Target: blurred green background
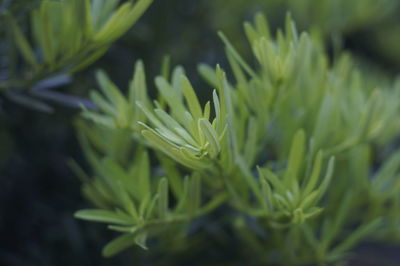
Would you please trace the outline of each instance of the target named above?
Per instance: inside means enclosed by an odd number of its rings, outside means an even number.
[[[384,76],[396,76],[400,69],[400,2],[396,0],[322,0],[318,1],[303,0],[156,0],[135,26],[117,42],[111,48],[99,61],[73,77],[71,82],[52,89],[58,92],[85,98],[89,90],[96,87],[93,72],[99,68],[105,69],[120,88],[124,88],[131,77],[135,60],[140,59],[144,61],[149,82],[160,72],[163,55],[170,55],[172,65],[180,64],[185,67],[188,75],[199,90],[211,91],[197,76],[196,65],[202,61],[212,65],[219,63],[226,67],[223,46],[217,35],[217,30],[222,30],[237,47],[245,53],[250,50],[243,38],[242,21],[251,20],[255,12],[262,11],[266,13],[271,25],[275,28],[283,24],[286,13],[290,11],[300,29],[307,29],[323,38],[329,51],[333,54],[337,47],[350,51],[370,72],[372,68]],[[101,259],[101,248],[111,237],[102,226],[75,220],[72,215],[75,210],[88,206],[80,194],[80,183],[65,163],[72,158],[80,162],[84,162],[75,136],[73,121],[80,109],[71,107],[61,101],[47,101],[55,110],[51,113],[44,113],[19,105],[0,96],[0,237],[0,265],[60,266],[67,265],[133,265],[131,255],[141,260],[136,265],[153,265],[144,252],[137,249],[137,254],[126,253],[114,259]],[[220,247],[218,241],[211,241],[209,245],[185,257],[178,254],[180,265],[223,265],[245,265],[244,261],[233,264],[235,250],[241,247]],[[351,265],[382,265],[382,259],[400,260],[397,247],[371,247],[367,245],[359,248],[365,258],[355,262]],[[0,6],[12,2],[11,11],[21,17],[40,1],[11,1],[2,0]],[[5,66],[0,53],[0,80]],[[155,254],[161,258],[169,254]],[[220,252],[213,251],[216,246]],[[0,24],[0,35],[3,28]]]

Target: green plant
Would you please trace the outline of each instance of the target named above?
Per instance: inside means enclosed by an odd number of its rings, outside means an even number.
[[[323,35],[335,33],[345,33],[369,26],[391,17],[395,16],[396,8],[398,8],[398,2],[391,0],[380,0],[376,1],[370,0],[365,1],[361,0],[356,0],[351,3],[343,0],[334,1],[328,0],[324,0],[316,2],[311,0],[295,1],[297,0],[274,0],[270,1],[260,0],[252,0],[250,4],[237,0],[233,0],[231,4],[223,11],[226,12],[240,14],[248,12],[251,7],[256,7],[261,8],[271,13],[270,15],[274,16],[273,12],[283,13],[290,10],[295,18],[303,27],[314,27],[321,31]],[[208,4],[215,6],[210,10],[217,10],[225,6],[224,1],[213,1]],[[226,24],[230,22],[219,21],[217,15],[215,18],[218,24]]]
[[[355,0],[350,2],[343,0],[323,0],[319,1],[307,0],[253,0],[247,1],[233,0],[227,5],[225,0],[207,1],[210,20],[214,28],[221,29],[230,34],[235,38],[236,26],[255,12],[261,10],[267,14],[273,26],[282,25],[284,15],[290,11],[300,28],[321,35],[325,41],[334,47],[350,43],[359,56],[360,51],[375,55],[375,63],[380,61],[389,65],[397,71],[399,66],[400,50],[398,49],[399,23],[397,15],[400,9],[399,2],[394,0]],[[240,51],[245,52],[244,45],[241,38],[233,39]]]
[[[77,164],[71,163],[83,181],[83,193],[97,208],[78,211],[76,217],[87,220],[106,223],[109,229],[123,233],[103,249],[104,256],[111,256],[134,244],[147,248],[146,239],[152,239],[150,249],[161,245],[164,250],[184,249],[190,238],[185,235],[194,219],[212,213],[229,221],[235,240],[240,242],[240,254],[246,257],[246,262],[258,265],[325,265],[343,261],[354,246],[365,240],[390,239],[398,242],[400,236],[399,193],[400,188],[399,169],[400,152],[391,148],[399,134],[400,124],[397,118],[399,110],[400,82],[391,84],[367,75],[354,66],[350,54],[342,53],[330,60],[319,40],[305,33],[299,34],[289,16],[284,31],[278,30],[274,37],[263,15],[256,15],[254,24],[246,23],[245,29],[257,66],[251,66],[243,59],[224,35],[220,35],[225,44],[227,57],[232,74],[226,74],[218,65],[215,69],[203,64],[199,66],[199,72],[213,88],[212,100],[202,105],[181,67],[177,67],[170,73],[168,65],[164,65],[161,75],[154,80],[159,96],[152,102],[147,94],[144,70],[141,61],[136,64],[135,73],[126,96],[100,71],[97,77],[103,94],[93,91],[90,97],[99,109],[84,111],[77,125],[82,148],[94,172],[93,177],[88,176]]]
[[[21,103],[25,103],[34,106],[41,106],[34,98],[33,87],[43,80],[56,76],[70,74],[82,69],[91,64],[104,54],[113,42],[125,33],[138,19],[150,4],[152,0],[127,1],[121,4],[119,0],[69,0],[63,1],[43,0],[41,1],[30,1],[33,9],[29,11],[29,15],[24,15],[16,11],[29,5],[9,1],[10,7],[2,7],[0,14],[0,24],[2,25],[0,33],[4,40],[0,48],[1,59],[6,65],[3,76],[0,81],[0,91],[2,95]]]

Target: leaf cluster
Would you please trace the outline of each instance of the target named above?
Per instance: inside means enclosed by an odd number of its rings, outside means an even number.
[[[397,71],[399,66],[400,52],[397,46],[400,27],[398,15],[400,8],[399,2],[395,0],[355,0],[350,2],[343,0],[323,0],[319,1],[305,0],[300,1],[294,0],[252,0],[248,1],[232,0],[228,5],[222,0],[207,1],[208,13],[212,24],[215,29],[221,29],[230,34],[240,51],[245,52],[245,43],[236,33],[236,26],[253,15],[255,11],[262,11],[266,13],[272,25],[276,27],[283,24],[285,13],[289,11],[296,21],[298,26],[322,37],[324,41],[335,49],[340,49],[340,46],[347,46],[361,56],[360,51],[375,55],[374,61],[390,67]],[[229,20],[225,19],[230,16]]]
[[[10,7],[2,9],[0,15],[0,22],[4,37],[0,49],[2,61],[6,63],[4,72],[5,76],[0,79],[0,90],[5,96],[18,102],[37,106],[36,100],[23,94],[32,91],[36,84],[51,77],[74,73],[90,65],[105,53],[113,42],[123,35],[137,20],[152,2],[152,0],[127,1],[121,4],[119,0],[68,0],[64,1],[42,0],[34,6],[25,16],[21,16],[21,12],[14,11],[19,5],[11,3]]]
[[[257,264],[300,265],[308,264],[323,265],[343,260],[354,246],[365,239],[386,239],[399,240],[399,151],[387,151],[399,134],[400,126],[397,117],[399,110],[400,82],[387,85],[373,80],[355,66],[351,54],[341,53],[331,61],[318,38],[299,32],[289,15],[286,20],[285,29],[272,33],[264,16],[256,15],[254,23],[245,23],[245,31],[254,56],[255,67],[246,62],[224,34],[219,33],[225,45],[230,71],[225,71],[219,66],[199,65],[199,72],[214,89],[209,101],[202,106],[182,67],[177,67],[170,71],[168,65],[154,81],[159,95],[152,102],[148,96],[143,65],[138,62],[126,96],[100,71],[98,78],[102,93],[92,92],[91,96],[98,110],[83,110],[83,120],[78,121],[78,130],[83,149],[94,173],[90,178],[74,163],[84,182],[83,189],[85,195],[96,205],[97,209],[78,211],[75,216],[87,220],[108,223],[110,229],[123,233],[104,248],[104,255],[112,255],[134,244],[145,247],[147,236],[155,246],[171,235],[176,236],[173,241],[174,245],[185,242],[185,236],[194,218],[214,213],[224,216],[223,208],[229,208],[234,213],[229,215],[230,227],[243,246],[242,254],[252,254]],[[386,156],[380,160],[378,155],[384,152]]]

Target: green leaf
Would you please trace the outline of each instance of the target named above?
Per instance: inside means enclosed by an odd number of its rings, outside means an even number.
[[[331,133],[329,130],[330,127],[327,127],[327,122],[330,126],[334,126],[333,121],[333,116],[335,111],[333,111],[334,105],[334,101],[333,97],[330,93],[326,93],[322,102],[320,108],[317,120],[316,119],[315,124],[313,132],[313,136],[315,140],[316,149],[317,148],[324,148],[326,147],[321,147]]]
[[[202,117],[202,109],[195,92],[192,86],[186,76],[182,76],[181,78],[183,93],[184,95],[190,111],[194,119],[198,119]]]
[[[6,13],[6,16],[8,23],[12,30],[13,35],[15,39],[16,44],[25,60],[29,63],[36,69],[38,68],[38,63],[34,54],[33,50],[30,45],[28,41],[25,37],[22,31],[13,18],[9,13]]]
[[[113,105],[108,102],[98,91],[91,91],[90,93],[90,97],[91,99],[98,108],[102,111],[111,116],[116,115],[117,110],[115,109]]]
[[[147,232],[142,232],[138,234],[135,238],[135,243],[145,250],[147,250],[148,249],[146,245],[147,236]]]
[[[207,121],[208,120],[210,119],[210,115],[211,109],[210,101],[208,101],[205,105],[203,115],[203,119],[204,117]]]
[[[180,96],[168,82],[162,77],[156,77],[155,82],[157,88],[159,92],[166,101],[169,106],[170,106],[173,116],[178,118],[180,122],[182,122],[183,116],[186,110],[183,104],[180,100]]]
[[[138,101],[144,106],[148,106],[149,102],[147,94],[147,90],[145,73],[144,69],[143,62],[139,60],[135,65],[135,68],[133,78],[130,83],[128,101],[130,105],[134,107],[136,106],[136,102]],[[143,115],[137,110],[135,110],[135,121],[138,121],[145,122]]]
[[[150,162],[148,153],[145,149],[145,151],[138,153],[137,154],[137,160],[136,162],[137,166],[135,174],[137,176],[133,177],[137,180],[136,185],[136,190],[135,188],[136,193],[138,193],[140,198],[142,199],[151,195],[150,170]]]
[[[190,179],[190,184],[189,203],[189,211],[191,215],[195,215],[198,211],[201,205],[201,183],[200,176],[201,175],[194,173]]]
[[[126,18],[129,13],[129,12],[132,7],[131,3],[124,3],[116,10],[108,20],[106,24],[98,31],[94,37],[94,41],[101,43],[106,43],[110,42],[114,39],[119,37],[123,32],[121,31],[121,27],[122,21]]]
[[[259,174],[260,176],[260,181],[262,197],[264,200],[261,201],[261,204],[267,215],[271,210],[272,212],[272,206],[273,202],[272,195],[272,190],[270,186],[266,180],[264,176]],[[259,171],[260,171],[259,167],[258,170]]]
[[[133,234],[124,234],[116,238],[107,244],[103,249],[102,253],[104,257],[111,257],[132,246],[136,243],[136,233],[131,233]]]
[[[258,35],[266,38],[270,38],[271,34],[270,33],[269,26],[266,17],[260,12],[256,14],[255,19],[255,24],[257,31],[260,34]]]
[[[302,163],[304,154],[305,146],[305,135],[304,130],[299,130],[295,135],[293,140],[292,145],[289,156],[288,163],[288,167],[285,173],[284,179],[286,183],[286,184],[290,184],[295,181],[298,177],[300,168],[301,168]]]
[[[331,157],[329,160],[328,165],[328,167],[324,178],[318,190],[320,192],[320,196],[324,195],[324,194],[328,188],[329,185],[333,175],[335,162],[335,157]]]
[[[308,179],[304,190],[303,191],[303,195],[308,195],[315,188],[319,178],[321,172],[322,162],[322,151],[319,151],[316,156],[310,178]]]
[[[220,193],[222,194],[217,194],[214,198],[205,204],[201,209],[199,213],[200,214],[205,214],[211,212],[215,209],[222,205],[229,199],[229,195],[226,193]]]
[[[190,194],[189,196],[190,190],[190,178],[189,176],[185,176],[183,180],[183,185],[182,194],[179,200],[178,204],[176,208],[176,212],[179,213],[187,211],[188,212],[190,211],[189,200]]]
[[[205,81],[206,81],[213,87],[217,87],[218,85],[218,79],[216,75],[215,70],[209,66],[205,64],[199,64],[198,67],[198,71],[199,73]]]
[[[100,86],[101,89],[108,99],[112,102],[114,107],[115,107],[119,110],[124,106],[126,105],[126,100],[118,89],[116,85],[110,80],[104,71],[97,71],[96,74],[97,81]]]
[[[117,213],[105,210],[93,209],[88,209],[84,210],[80,210],[73,215],[77,218],[90,221],[108,223],[124,225],[131,225],[135,222],[132,218],[127,215],[117,214]]]
[[[206,138],[209,144],[209,150],[211,158],[215,158],[219,153],[221,149],[221,148],[218,137],[215,131],[209,121],[203,118],[201,118],[198,123],[200,128],[202,132]]]
[[[119,3],[119,1],[117,0],[94,0],[96,1],[92,1],[91,10],[91,17],[93,26],[96,31],[98,31],[104,24],[109,17],[109,16],[113,11]]]
[[[251,116],[248,122],[247,129],[247,141],[245,141],[244,148],[244,157],[249,165],[252,165],[259,149],[258,144],[259,146],[258,137],[258,129],[259,125],[257,124],[258,122],[255,117]]]
[[[280,194],[284,194],[286,190],[285,186],[282,183],[278,176],[268,169],[257,168],[259,169],[259,173],[273,186],[274,190]]]
[[[77,72],[85,68],[93,63],[102,56],[108,51],[109,47],[107,44],[106,46],[100,47],[96,50],[86,56],[83,60],[78,62],[75,66],[70,69],[70,72],[73,73]]]
[[[216,121],[220,121],[219,122],[223,121],[223,118],[221,116],[221,108],[220,103],[216,90],[213,90],[213,102],[214,106],[215,114]]]
[[[79,1],[80,5],[79,8],[80,12],[79,16],[83,17],[82,18],[82,22],[85,34],[87,39],[91,39],[94,33],[91,14],[91,0],[85,0],[83,1]]]
[[[183,187],[181,177],[179,172],[174,162],[172,161],[168,158],[161,154],[159,155],[157,154],[162,166],[165,171],[172,191],[177,198],[181,198],[183,191]]]
[[[52,30],[53,25],[51,22],[50,17],[53,11],[54,6],[61,4],[53,1],[44,0],[42,3],[39,10],[37,10],[36,16],[34,13],[34,20],[38,20],[33,24],[37,24],[37,29],[36,34],[38,34],[37,38],[39,42],[44,59],[44,60],[50,67],[54,66],[56,55],[54,47],[54,43],[55,39]]]
[[[244,25],[245,33],[249,42],[249,43],[253,43],[259,38],[259,34],[256,32],[251,23],[247,22],[245,22]]]
[[[178,122],[171,117],[171,116],[161,109],[155,109],[154,111],[160,119],[165,125],[179,136],[175,136],[177,137],[181,137],[188,143],[194,146],[198,145],[191,135],[187,132],[187,130],[181,126]]]
[[[202,170],[208,168],[209,164],[201,159],[197,157],[182,147],[179,147],[167,140],[157,132],[151,129],[146,130],[142,130],[141,132],[145,139],[149,141],[153,148],[160,150],[173,159],[178,162],[189,168],[198,170]]]
[[[113,128],[116,126],[114,120],[108,116],[98,114],[93,112],[86,111],[82,113],[82,116],[86,118],[87,119],[91,120],[96,123],[99,124],[112,128]]]
[[[117,181],[116,184],[117,184],[116,189],[117,187],[116,196],[118,197],[120,205],[136,220],[134,221],[139,221],[139,219],[138,212],[137,212],[135,204],[133,200],[129,195],[124,187],[122,182],[121,181]]]
[[[238,85],[239,86],[241,87],[246,85],[247,84],[247,80],[246,76],[241,67],[234,57],[231,53],[227,53],[228,60],[231,68],[234,74],[234,76]]]
[[[304,194],[307,195],[302,201],[299,206],[299,208],[304,209],[304,210],[308,208],[314,204],[318,198],[320,194],[319,191],[314,191],[308,194]]]
[[[139,228],[138,226],[120,226],[114,225],[110,225],[109,224],[108,229],[123,233],[132,233],[136,232]]]
[[[158,189],[158,193],[159,197],[158,200],[158,211],[159,217],[160,219],[164,219],[168,217],[168,202],[169,204],[168,195],[168,181],[166,178],[162,178],[159,183]]]
[[[226,47],[227,53],[230,53],[232,56],[238,63],[251,77],[256,78],[257,76],[256,74],[251,68],[244,60],[239,54],[233,46],[222,32],[217,33],[224,43]]]

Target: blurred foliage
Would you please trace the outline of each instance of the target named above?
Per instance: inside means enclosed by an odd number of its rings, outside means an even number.
[[[191,248],[204,249],[208,247],[204,243],[191,246],[190,226],[197,221],[199,227],[208,227],[202,217],[216,216],[229,222],[216,222],[216,238],[223,238],[223,227],[230,228],[232,236],[222,243],[229,245],[236,241],[241,248],[237,260],[256,265],[321,265],[344,262],[353,247],[366,240],[399,241],[399,150],[392,150],[379,157],[399,136],[400,124],[396,118],[399,111],[400,83],[366,75],[356,67],[350,54],[340,52],[331,60],[319,38],[297,33],[296,27],[288,15],[284,29],[273,34],[263,15],[257,15],[253,24],[245,23],[245,31],[256,62],[255,67],[248,64],[225,36],[221,33],[233,78],[228,78],[218,64],[215,69],[204,64],[199,65],[199,73],[213,87],[212,100],[202,104],[181,66],[170,70],[168,59],[164,62],[161,75],[153,80],[158,93],[153,102],[149,98],[143,66],[140,60],[136,65],[133,78],[125,96],[102,71],[96,76],[103,94],[92,90],[91,98],[98,109],[84,111],[78,126],[81,145],[94,173],[88,176],[76,163],[71,164],[84,182],[83,193],[97,208],[78,211],[76,217],[91,221],[106,223],[109,229],[122,233],[102,250],[104,256],[111,256],[135,244],[145,249],[165,250],[165,252],[191,252]],[[149,153],[155,157],[150,161]]]
[[[235,13],[238,20],[242,20],[244,16],[253,10],[258,10],[263,9],[271,16],[276,19],[282,19],[282,15],[289,11],[302,27],[310,28],[314,28],[319,31],[324,35],[330,35],[334,33],[341,33],[345,34],[356,30],[362,28],[368,27],[382,21],[392,19],[397,15],[396,11],[400,4],[396,1],[390,0],[357,0],[350,2],[342,0],[335,1],[327,0],[322,0],[317,2],[310,0],[274,0],[270,1],[258,0],[253,0],[246,2],[233,0],[228,7],[225,2],[217,0],[208,3],[213,6],[212,10],[222,10],[227,13],[231,14]],[[215,16],[215,23],[227,27],[231,24],[225,20],[223,20],[223,16]]]
[[[0,82],[0,90],[3,95],[16,102],[45,110],[49,109],[44,103],[24,95],[27,91],[33,94],[49,84],[37,84],[41,82],[54,83],[63,82],[63,76],[57,80],[44,80],[57,76],[73,73],[90,65],[106,52],[111,44],[128,30],[137,20],[147,8],[152,0],[129,1],[121,4],[119,0],[69,0],[65,1],[43,0],[29,12],[29,16],[20,18],[20,24],[11,12],[23,5],[8,1],[3,4],[1,12],[0,23],[6,27],[3,33],[5,39],[0,45],[0,56],[3,64]]]
[[[273,0],[269,1],[263,0],[251,0],[247,1],[231,0],[227,6],[226,1],[220,0],[215,1],[207,1],[212,22],[216,28],[225,30],[223,31],[234,38],[236,30],[236,26],[242,21],[249,18],[258,10],[263,10],[267,15],[273,25],[282,25],[284,16],[287,12],[291,13],[301,29],[306,29],[320,35],[329,42],[336,46],[339,41],[352,42],[357,41],[353,44],[356,54],[361,48],[365,50],[363,56],[369,57],[372,53],[375,60],[381,61],[382,65],[394,67],[398,70],[400,66],[400,51],[397,38],[400,34],[399,29],[400,23],[398,16],[400,9],[400,2],[396,0],[357,0],[353,1],[337,0],[338,1],[326,0],[317,1],[309,0]],[[354,36],[358,36],[359,40],[355,39]],[[224,18],[230,17],[229,21]]]

